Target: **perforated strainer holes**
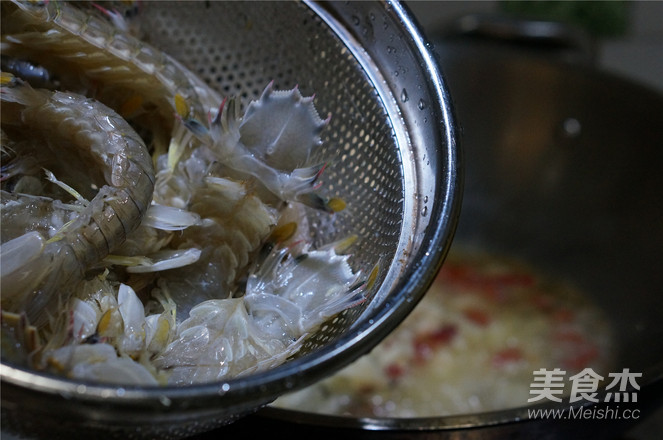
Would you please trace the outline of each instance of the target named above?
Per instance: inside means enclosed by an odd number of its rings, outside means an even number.
[[[348,319],[349,310],[346,310],[335,317],[331,318],[321,326],[320,330],[312,334],[305,342],[300,350],[295,356],[295,358],[312,352],[328,344],[344,333],[353,321],[352,319]]]
[[[329,192],[333,194],[341,194],[347,203],[347,210],[338,216],[344,218],[343,223],[347,222],[347,232],[357,234],[360,238],[361,255],[390,255],[401,232],[402,202],[402,190],[400,158],[395,152],[393,134],[389,125],[384,124],[385,118],[378,100],[360,100],[353,98],[348,99],[347,89],[342,89],[336,98],[337,106],[334,113],[340,115],[340,121],[333,116],[328,136],[327,144],[336,150],[329,153],[329,157],[334,157],[329,177],[331,181],[328,186]],[[366,90],[353,90],[355,96],[365,96]]]
[[[287,36],[292,33],[289,28],[298,23],[272,19],[275,15],[282,16],[284,8],[295,10],[304,6],[261,3],[254,8],[248,8],[242,2],[210,2],[203,17],[195,10],[203,5],[170,4],[168,8],[160,8],[154,16],[145,19],[159,21],[159,26],[162,30],[160,41],[156,43],[195,71],[209,84],[226,95],[241,96],[245,98],[257,98],[269,81],[274,81],[277,87],[290,88],[297,84],[295,71],[301,60],[301,55],[290,49]],[[204,36],[195,35],[196,29],[206,29]],[[301,17],[301,11],[289,21],[296,21],[296,17]],[[306,24],[312,24],[315,20],[305,19]],[[178,29],[190,29],[186,34]]]

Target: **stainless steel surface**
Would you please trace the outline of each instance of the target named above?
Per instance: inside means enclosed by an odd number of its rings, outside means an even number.
[[[626,430],[663,406],[663,273],[659,269],[663,244],[663,172],[663,94],[590,68],[560,63],[485,42],[462,41],[439,41],[435,47],[457,109],[465,156],[465,189],[461,216],[454,243],[520,257],[552,274],[579,284],[608,315],[613,325],[618,352],[615,372],[625,368],[644,374],[639,382],[638,402],[620,405],[639,410],[640,419],[589,420],[531,419],[526,406],[528,396],[512,396],[519,408],[496,412],[423,419],[363,419],[317,415],[270,408],[260,413],[266,430],[289,430],[296,438],[352,436],[356,438],[477,439],[529,438],[552,439],[583,438],[608,439],[627,438]],[[570,403],[566,401],[548,407],[569,409]]]
[[[226,94],[240,94],[245,98],[256,98],[264,86],[273,79],[277,88],[289,88],[298,84],[303,94],[316,93],[316,105],[321,114],[333,113],[331,122],[324,132],[325,147],[319,158],[332,159],[323,179],[328,192],[344,198],[349,208],[335,216],[333,227],[327,215],[312,216],[317,244],[352,233],[361,238],[353,257],[353,265],[366,271],[379,261],[381,268],[374,297],[362,308],[351,310],[306,344],[305,354],[270,371],[219,383],[176,388],[119,387],[89,383],[84,384],[7,365],[2,366],[2,429],[16,429],[46,438],[112,437],[121,438],[180,438],[221,426],[264,405],[285,391],[302,387],[344,366],[375,345],[403,319],[428,287],[449,247],[458,216],[459,200],[459,156],[455,127],[446,87],[426,44],[407,12],[397,3],[368,2],[348,3],[242,2],[145,2],[142,25],[151,44],[161,47]]]

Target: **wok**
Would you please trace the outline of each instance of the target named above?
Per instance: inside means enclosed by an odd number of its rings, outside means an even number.
[[[350,436],[354,438],[441,438],[445,439],[508,438],[618,438],[631,425],[661,405],[663,393],[663,273],[660,260],[663,249],[663,96],[658,92],[587,66],[563,63],[491,43],[466,40],[440,43],[435,48],[448,82],[461,127],[466,169],[464,199],[454,245],[471,246],[514,256],[579,285],[603,309],[612,322],[617,347],[615,372],[626,368],[643,374],[639,381],[638,402],[629,404],[638,410],[639,419],[585,420],[530,419],[526,406],[496,412],[424,419],[363,419],[327,416],[270,408],[259,413],[260,421],[248,419],[230,428],[236,432],[281,430],[296,438]],[[527,405],[525,396],[514,396],[514,404]],[[546,407],[570,408],[568,401]],[[591,407],[591,401],[577,403]]]

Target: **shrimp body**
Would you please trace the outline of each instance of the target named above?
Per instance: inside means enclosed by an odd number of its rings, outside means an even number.
[[[99,261],[124,240],[127,234],[137,227],[151,200],[154,182],[153,167],[145,145],[132,128],[112,110],[100,103],[76,94],[33,89],[19,80],[14,79],[1,88],[3,131],[12,136],[17,136],[32,140],[23,144],[27,154],[38,154],[32,148],[55,151],[61,160],[53,166],[67,167],[67,160],[80,160],[91,172],[92,181],[73,181],[69,187],[78,185],[80,192],[75,192],[75,216],[51,235],[46,234],[11,206],[3,206],[3,210],[8,209],[10,215],[3,214],[3,231],[8,227],[20,228],[23,221],[23,233],[7,241],[3,236],[2,252],[5,262],[5,252],[23,248],[22,242],[32,251],[21,253],[8,268],[2,265],[2,307],[10,311],[25,310],[31,321],[38,325],[43,319],[42,312],[47,303],[54,304],[59,298],[53,294],[69,281],[81,277],[88,266]],[[79,193],[92,195],[89,201]]]
[[[58,373],[72,379],[129,385],[158,385],[159,383],[150,370],[143,365],[126,356],[118,356],[114,347],[106,343],[96,344],[67,345],[57,349],[49,354],[48,363],[50,367]]]
[[[260,371],[280,364],[299,350],[308,334],[316,329],[330,317],[363,301],[367,284],[359,280],[359,275],[353,273],[347,262],[347,256],[337,255],[333,249],[309,250],[295,256],[286,248],[277,247],[258,265],[253,265],[244,297],[204,301],[190,310],[189,317],[178,326],[176,337],[154,361],[155,366],[169,372],[168,383],[180,385],[219,380]]]
[[[170,295],[177,303],[179,316],[185,318],[191,307],[202,301],[214,298],[227,298],[236,293],[239,279],[245,275],[252,257],[270,234],[278,219],[278,211],[262,201],[252,190],[251,185],[247,182],[218,177],[208,177],[191,193],[186,211],[174,208],[159,207],[167,212],[175,211],[195,221],[185,222],[185,226],[175,232],[159,231],[143,222],[137,231],[129,235],[126,241],[112,253],[120,259],[125,258],[129,263],[126,270],[131,273],[147,275],[151,274],[168,283]],[[195,258],[186,258],[195,252]],[[178,264],[178,256],[183,264]]]
[[[202,185],[192,196],[189,206],[190,211],[200,216],[201,220],[199,224],[186,228],[175,236],[170,244],[172,248],[197,248],[201,250],[200,260],[191,265],[161,274],[168,282],[172,297],[179,303],[178,314],[185,317],[190,308],[197,303],[208,299],[229,297],[236,293],[237,283],[241,276],[245,275],[252,257],[269,235],[277,222],[278,214],[276,210],[265,203],[255,194],[247,182],[218,177],[207,177]],[[195,293],[191,287],[192,283],[196,285]]]
[[[131,287],[124,284],[114,285],[100,277],[88,281],[82,281],[77,292],[88,292],[71,298],[65,309],[64,317],[51,324],[54,330],[40,357],[38,363],[41,368],[54,370],[69,377],[79,379],[90,379],[122,383],[152,385],[164,382],[165,376],[157,371],[150,363],[150,357],[162,351],[175,334],[175,304],[167,295],[156,293],[155,298],[161,311],[156,313],[146,313],[146,309]],[[156,301],[151,301],[151,308],[155,307]]]

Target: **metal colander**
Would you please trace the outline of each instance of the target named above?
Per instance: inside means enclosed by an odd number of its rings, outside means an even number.
[[[378,262],[380,271],[371,300],[332,319],[307,341],[301,355],[270,371],[218,383],[181,387],[123,387],[75,382],[3,364],[2,377],[2,427],[52,438],[67,438],[97,436],[124,438],[181,438],[226,424],[272,401],[282,393],[308,385],[352,362],[379,342],[407,315],[427,288],[445,256],[455,228],[459,204],[458,155],[454,122],[445,85],[423,38],[406,9],[401,4],[377,2],[318,3],[280,2],[144,2],[140,27],[146,41],[166,51],[226,95],[241,95],[245,104],[257,97],[272,79],[279,90],[298,86],[304,95],[316,94],[316,106],[321,115],[332,114],[331,122],[323,132],[324,146],[314,159],[328,161],[322,191],[344,199],[348,207],[337,215],[312,214],[313,244],[323,244],[354,233],[361,238],[353,248],[352,266],[367,272]]]

